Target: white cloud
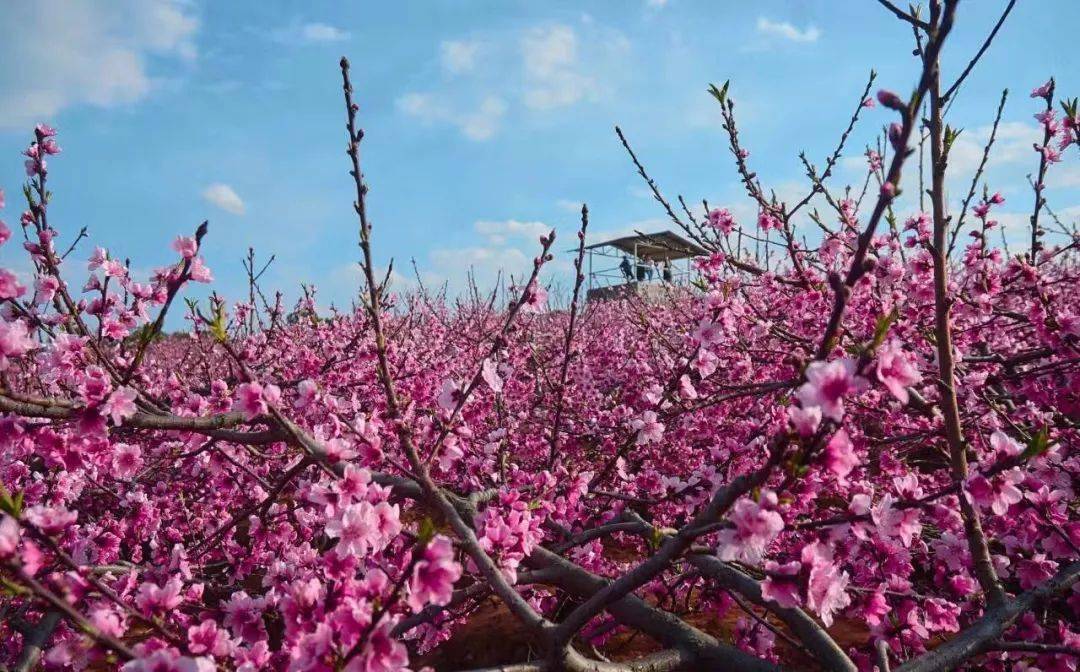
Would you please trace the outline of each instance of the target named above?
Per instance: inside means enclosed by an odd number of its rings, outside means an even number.
[[[432,95],[423,93],[411,92],[402,96],[397,99],[396,104],[399,110],[409,115],[419,117],[427,121],[434,121],[440,113],[440,109],[435,103]]]
[[[156,58],[181,62],[195,59],[197,51],[193,40],[199,24],[189,3],[178,0],[125,0],[102,4],[89,0],[37,0],[33,2],[4,3],[4,19],[0,23],[0,105],[0,128],[19,129],[38,121],[49,121],[68,106],[89,105],[106,108],[133,103],[143,99],[153,91],[161,76],[150,73],[150,61]]]
[[[993,191],[1001,191],[1010,201],[1014,198],[1028,199],[1031,192],[1026,176],[1038,167],[1038,155],[1031,145],[1042,140],[1042,128],[1034,123],[1010,121],[999,125],[994,145],[978,185],[975,198],[980,198],[984,183]],[[951,208],[958,210],[962,199],[967,195],[972,179],[982,159],[985,145],[989,138],[993,126],[988,125],[965,127],[953,144],[949,152],[946,185]],[[867,164],[865,156],[853,145],[850,153],[841,159],[839,172],[832,186],[835,195],[842,184],[851,184],[860,189],[866,174]],[[914,211],[918,206],[918,155],[914,154],[905,170],[903,192],[899,209]],[[1048,187],[1060,189],[1080,187],[1080,170],[1072,171],[1065,166],[1053,166],[1048,174]]]
[[[396,105],[401,112],[417,118],[426,124],[445,123],[454,125],[468,138],[475,141],[483,141],[489,139],[496,133],[507,110],[507,103],[497,96],[486,96],[475,109],[463,112],[455,109],[441,96],[429,93],[412,92],[397,98]]]
[[[227,212],[237,215],[243,215],[246,211],[246,207],[244,202],[231,186],[221,183],[216,183],[208,186],[203,190],[202,195],[203,199],[209,203]]]
[[[647,0],[646,3],[648,7],[655,8],[662,8],[667,5],[669,0]]]
[[[821,32],[817,27],[810,25],[801,30],[789,22],[775,22],[763,17],[759,17],[757,23],[757,31],[763,34],[780,38],[794,42],[805,43],[813,43],[819,39]]]
[[[300,27],[299,35],[304,41],[311,42],[338,42],[346,40],[350,37],[348,32],[333,26],[323,23],[314,22],[305,24]]]
[[[1046,182],[1046,186],[1053,189],[1072,188],[1080,188],[1080,165],[1073,163],[1065,164],[1052,165],[1047,173]]]
[[[303,45],[323,45],[341,42],[350,39],[351,35],[347,30],[322,22],[304,22],[295,20],[287,24],[270,30],[258,28],[250,28],[256,35],[282,45],[292,46]]]
[[[477,246],[461,248],[444,248],[432,250],[429,255],[431,266],[429,274],[435,277],[445,278],[449,285],[452,294],[465,288],[469,272],[478,286],[483,291],[488,291],[496,286],[497,281],[508,282],[512,278],[519,280],[532,269],[532,257],[519,249],[508,247],[493,247]]]
[[[588,95],[595,85],[592,78],[582,73],[578,66],[578,38],[573,28],[564,24],[530,29],[522,38],[521,45],[526,85],[524,101],[528,107],[542,110],[572,105]]]
[[[1042,131],[1037,125],[1024,122],[1003,122],[999,126],[987,165],[990,168],[1019,163],[1028,162],[1032,165],[1037,165],[1037,157],[1032,144],[1042,140]],[[989,138],[993,126],[986,125],[969,130],[963,130],[949,151],[949,170],[953,176],[962,176],[969,181],[981,161],[985,145]]]
[[[480,44],[473,41],[443,41],[440,47],[441,63],[444,70],[452,74],[460,74],[471,72],[475,67]]]
[[[463,133],[470,139],[480,141],[488,139],[493,136],[498,129],[501,121],[507,110],[507,105],[503,100],[495,96],[487,96],[476,111],[466,115],[460,119],[459,124]]]
[[[509,238],[522,238],[532,242],[538,242],[538,238],[548,234],[552,227],[540,221],[534,221],[526,222],[513,219],[501,221],[490,221],[482,220],[474,223],[475,231],[486,237],[489,244],[494,246],[505,245]]]
[[[631,43],[620,31],[585,23],[576,28],[561,24],[547,24],[524,29],[486,33],[478,39],[444,41],[439,46],[440,80],[425,90],[404,93],[396,101],[397,110],[428,125],[442,124],[454,126],[469,140],[483,141],[495,136],[512,113],[525,107],[541,111],[560,109],[585,101],[594,101],[605,97],[625,75],[625,64]]]

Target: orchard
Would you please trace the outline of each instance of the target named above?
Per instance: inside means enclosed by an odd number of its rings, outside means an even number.
[[[944,80],[939,61],[957,22],[957,0],[933,0],[922,14],[882,2],[914,37],[920,77],[878,90],[872,74],[833,153],[819,166],[806,159],[806,198],[782,202],[760,181],[738,133],[732,86],[711,87],[755,221],[740,221],[727,210],[668,200],[620,131],[618,135],[673,227],[706,250],[695,286],[672,289],[664,300],[585,301],[583,261],[589,214],[582,206],[572,292],[563,308],[552,308],[540,274],[555,252],[554,232],[539,239],[532,268],[504,305],[479,295],[451,304],[425,291],[391,292],[366,204],[360,111],[346,59],[341,59],[346,137],[342,176],[354,184],[363,281],[355,311],[321,315],[312,295],[289,311],[254,282],[250,302],[184,300],[189,284],[214,282],[202,255],[214,232],[205,224],[171,242],[176,262],[140,279],[118,250],[93,249],[49,215],[49,175],[65,168],[57,130],[38,124],[26,152],[25,211],[0,229],[0,244],[25,249],[33,277],[0,268],[0,664],[6,669],[121,669],[127,672],[302,670],[365,672],[456,668],[441,651],[463,631],[482,664],[509,671],[1030,670],[1073,672],[1080,661],[1080,528],[1076,492],[1080,469],[1080,235],[1057,217],[1042,193],[1047,173],[1079,157],[1080,110],[1048,80],[1020,102],[1045,131],[1032,153],[1030,230],[1021,249],[1000,243],[995,211],[1005,199],[976,172],[955,202],[944,193],[950,151],[959,132],[944,120],[949,103],[995,34],[953,81]],[[881,144],[866,151],[865,180],[845,190],[831,180],[852,129],[861,122],[886,126]],[[499,620],[528,644],[516,659],[484,660],[495,636],[474,627],[478,619]],[[165,334],[167,315],[186,316],[187,331]]]

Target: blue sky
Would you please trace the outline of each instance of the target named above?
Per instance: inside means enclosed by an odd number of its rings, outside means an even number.
[[[560,251],[573,245],[580,202],[589,202],[595,234],[668,228],[611,130],[619,123],[665,192],[732,208],[743,220],[753,217],[733,171],[715,102],[706,94],[707,84],[731,79],[743,141],[763,182],[783,196],[797,194],[802,172],[796,155],[803,149],[820,164],[845,125],[871,67],[879,71],[878,85],[907,94],[917,73],[910,31],[870,0],[725,2],[626,0],[603,2],[450,1],[329,3],[47,0],[6,4],[0,23],[0,183],[8,192],[8,224],[17,223],[22,150],[35,120],[58,125],[64,153],[51,162],[51,183],[56,193],[51,220],[67,239],[85,225],[93,241],[132,261],[137,274],[174,260],[168,242],[209,218],[205,253],[220,292],[237,299],[245,291],[241,259],[251,244],[260,256],[278,255],[263,284],[294,296],[302,280],[319,286],[322,303],[347,303],[358,286],[356,232],[346,165],[338,58],[348,54],[367,135],[363,148],[379,264],[394,256],[401,287],[411,283],[413,258],[427,282],[460,288],[468,266],[486,283],[501,269],[520,273],[534,256],[537,233],[550,226],[560,233]],[[954,153],[954,201],[975,166],[1002,87],[1012,90],[989,183],[1008,197],[1001,217],[1019,238],[1032,198],[1024,177],[1036,167],[1033,87],[1055,74],[1062,94],[1080,94],[1080,63],[1074,45],[1080,2],[1021,2],[951,109],[951,124],[965,129]],[[958,26],[945,54],[946,80],[953,79],[982,41],[1005,1],[969,0],[961,4]],[[1051,174],[1050,206],[1073,222],[1080,216],[1080,155],[1073,149]],[[892,117],[881,107],[866,112],[833,185],[860,179],[862,149]],[[0,264],[26,269],[15,245],[0,250]],[[555,278],[569,267],[565,254],[552,269]],[[92,250],[84,244],[69,279]]]

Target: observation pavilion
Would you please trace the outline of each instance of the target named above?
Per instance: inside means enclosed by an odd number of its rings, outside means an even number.
[[[600,242],[587,246],[587,300],[603,300],[634,294],[650,296],[663,294],[665,288],[689,285],[697,276],[692,263],[693,258],[706,255],[707,250],[669,230],[656,233],[631,235]]]

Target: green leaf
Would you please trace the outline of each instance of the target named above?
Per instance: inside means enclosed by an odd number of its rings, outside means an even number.
[[[963,129],[955,129],[947,125],[946,124],[944,136],[944,149],[946,154],[948,153],[952,145],[962,132]]]
[[[224,307],[221,303],[215,303],[213,307],[213,320],[210,325],[210,329],[211,333],[216,340],[223,343],[228,340],[228,336],[226,328],[225,312]]]
[[[1025,450],[1021,455],[1021,459],[1025,460],[1029,460],[1039,456],[1046,452],[1050,448],[1049,431],[1048,426],[1044,426],[1032,436]]]
[[[663,533],[659,527],[653,527],[651,530],[651,534],[649,540],[650,549],[655,550],[659,548],[663,540]]]
[[[898,319],[898,309],[894,306],[892,310],[887,314],[880,316],[876,322],[875,329],[871,345],[871,350],[875,350],[881,346],[885,339],[891,326]]]
[[[1077,97],[1072,99],[1059,101],[1062,107],[1064,112],[1067,117],[1076,117],[1078,106],[1078,101]]]
[[[21,496],[18,506],[9,491],[0,483],[0,510],[14,517],[18,517],[18,511],[21,507]]]
[[[710,84],[709,88],[709,92],[721,105],[725,104],[729,86],[731,80],[727,80],[719,90],[714,84]]]
[[[435,526],[430,517],[426,517],[421,521],[417,535],[417,544],[422,547],[427,545],[435,535]]]

